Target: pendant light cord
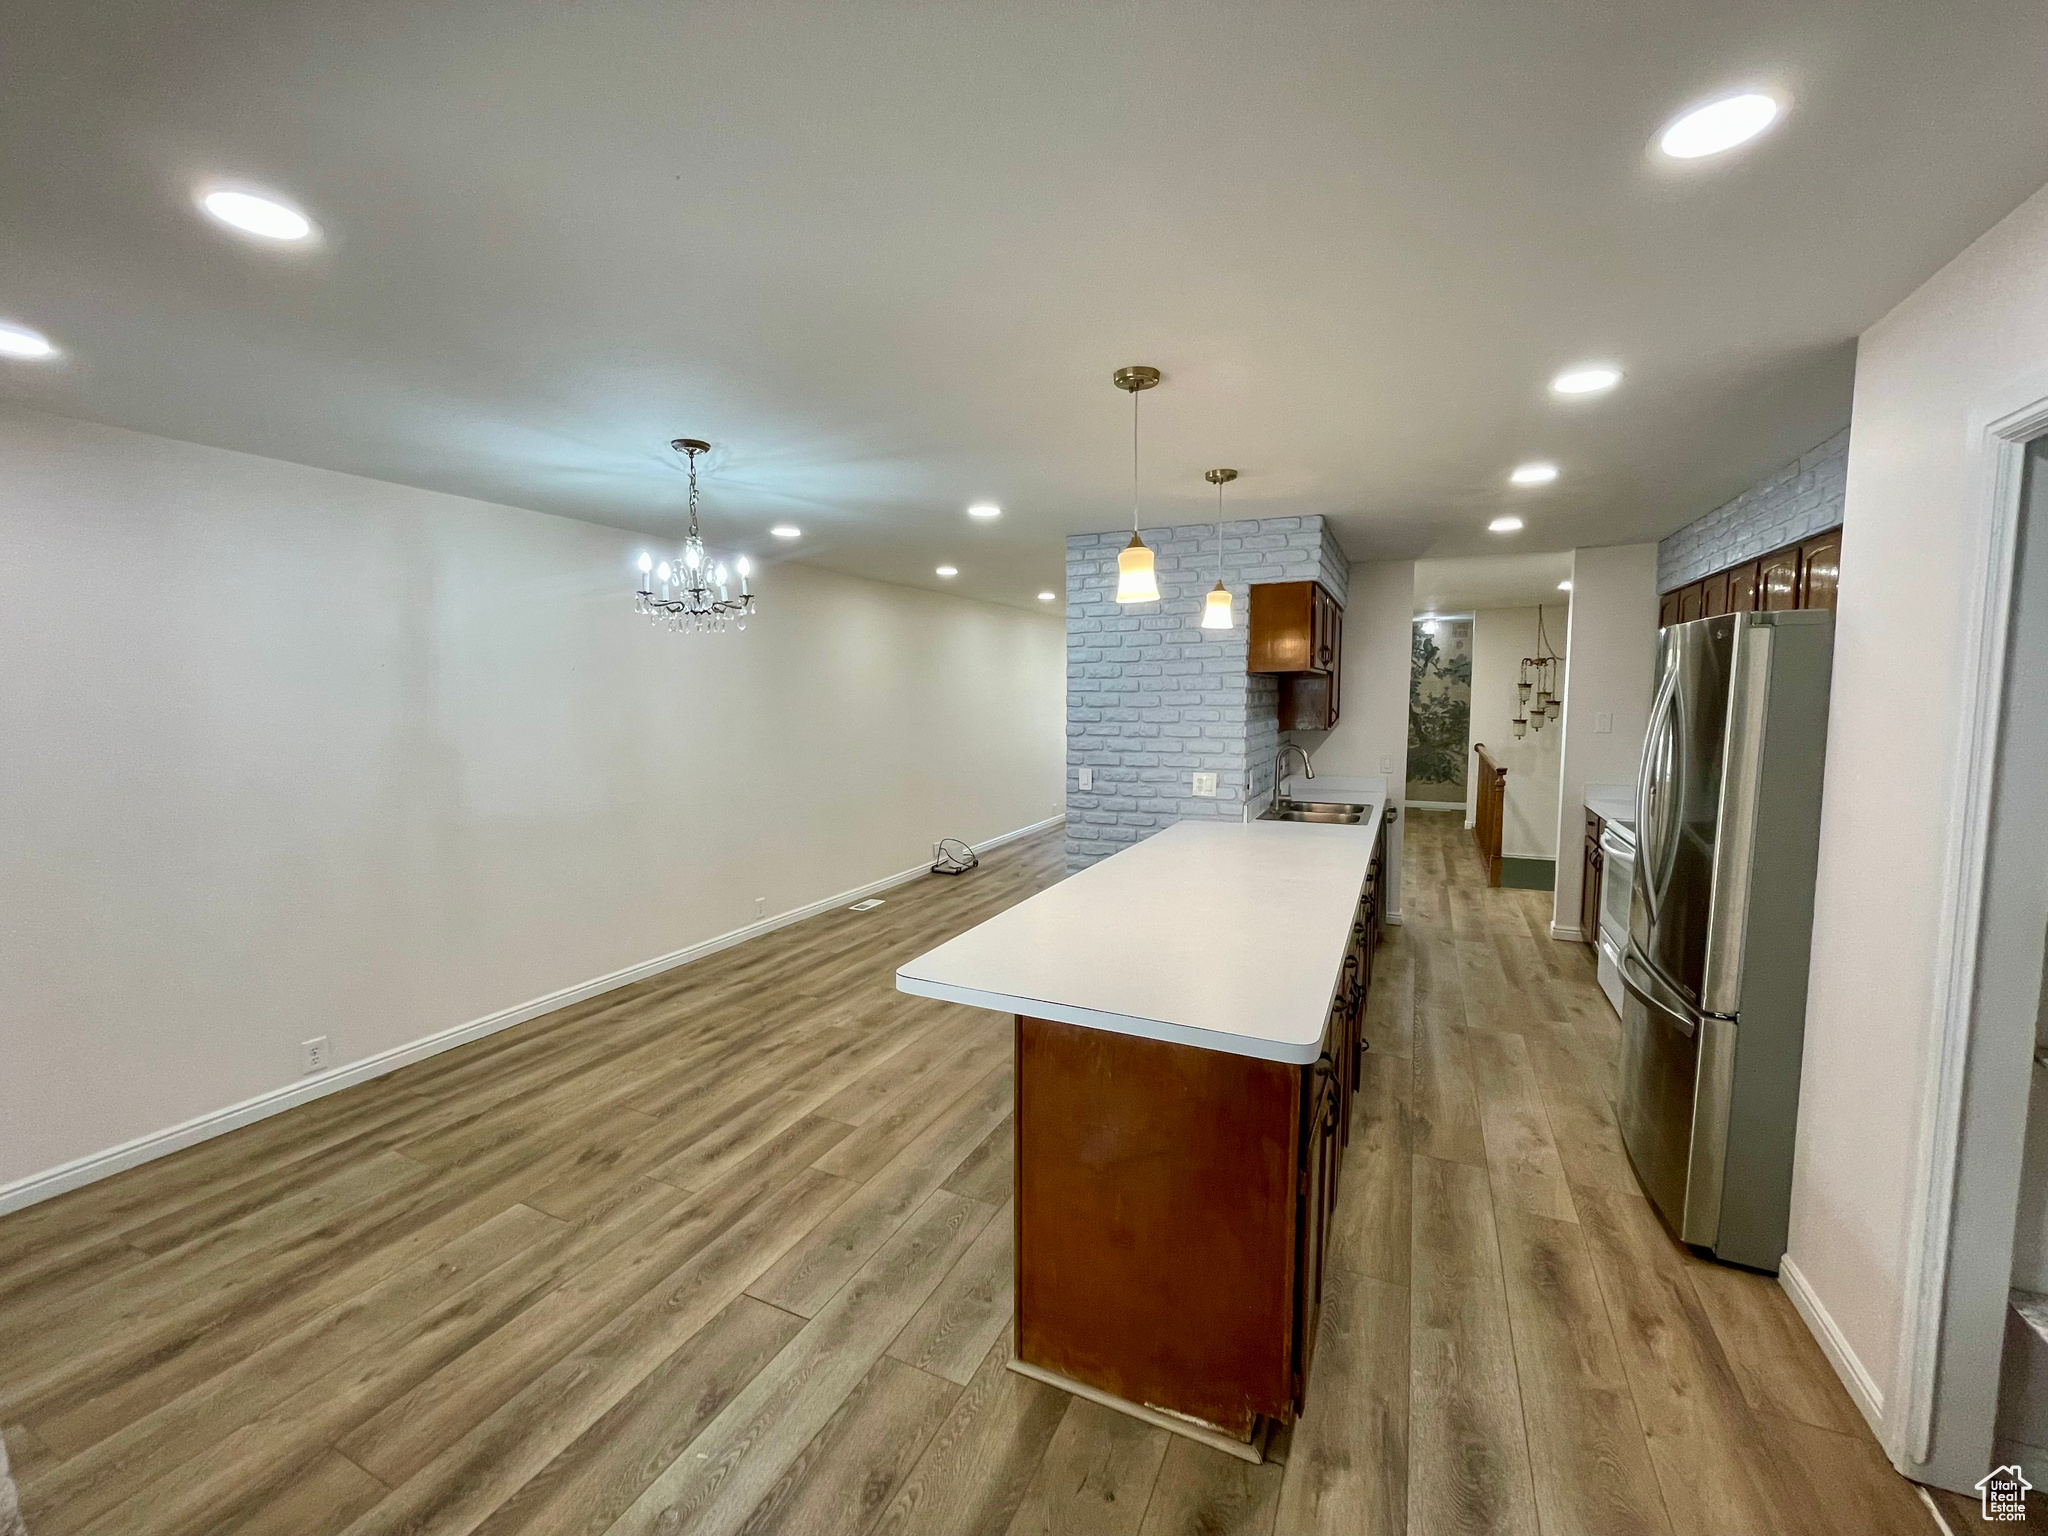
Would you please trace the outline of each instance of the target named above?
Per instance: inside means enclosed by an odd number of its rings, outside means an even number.
[[[1222,539],[1223,519],[1223,484],[1220,480],[1217,485],[1218,507],[1217,527],[1218,535],[1218,584],[1222,585],[1224,569],[1224,548]]]
[[[1133,532],[1135,537],[1139,532],[1139,451],[1138,412],[1139,390],[1133,388],[1131,395],[1133,406],[1133,451],[1132,455],[1133,473]]]

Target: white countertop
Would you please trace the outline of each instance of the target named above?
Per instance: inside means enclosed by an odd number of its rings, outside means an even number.
[[[1586,809],[1608,821],[1616,822],[1632,831],[1636,816],[1636,785],[1630,784],[1587,784],[1584,789],[1583,802]]]
[[[1268,1060],[1307,1065],[1318,1055],[1379,825],[1380,803],[1356,826],[1279,822],[1184,821],[1049,888],[899,968],[896,986],[909,993]]]

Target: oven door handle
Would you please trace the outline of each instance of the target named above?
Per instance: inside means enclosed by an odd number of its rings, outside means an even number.
[[[1617,834],[1611,831],[1603,831],[1600,841],[1601,852],[1607,857],[1624,861],[1633,861],[1637,848],[1633,841],[1623,839]]]

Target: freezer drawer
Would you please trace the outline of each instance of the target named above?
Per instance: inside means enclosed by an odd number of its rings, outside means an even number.
[[[1674,1232],[1683,1227],[1693,1135],[1694,1109],[1698,1077],[1700,1040],[1695,1021],[1655,1000],[1623,967],[1620,976],[1622,991],[1622,1052],[1616,1111],[1622,1141],[1642,1187]]]

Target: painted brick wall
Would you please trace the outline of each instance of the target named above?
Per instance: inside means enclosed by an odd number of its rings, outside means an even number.
[[[1248,588],[1254,582],[1318,579],[1342,599],[1349,565],[1320,516],[1230,521],[1223,528],[1223,580],[1236,599],[1236,627],[1213,633],[1198,627],[1204,596],[1217,579],[1217,529],[1213,523],[1143,531],[1156,556],[1161,602],[1120,608],[1114,601],[1117,553],[1128,543],[1129,532],[1072,535],[1067,542],[1067,862],[1070,870],[1086,866],[1185,817],[1239,820],[1248,797],[1269,787],[1278,746],[1276,678],[1245,674]],[[1219,790],[1214,798],[1193,796],[1190,778],[1195,771],[1215,771]],[[1094,772],[1091,791],[1078,789],[1078,770],[1085,765]]]
[[[1733,499],[1662,540],[1658,547],[1658,591],[1667,592],[1749,558],[1753,558],[1841,524],[1849,435],[1846,428]]]

